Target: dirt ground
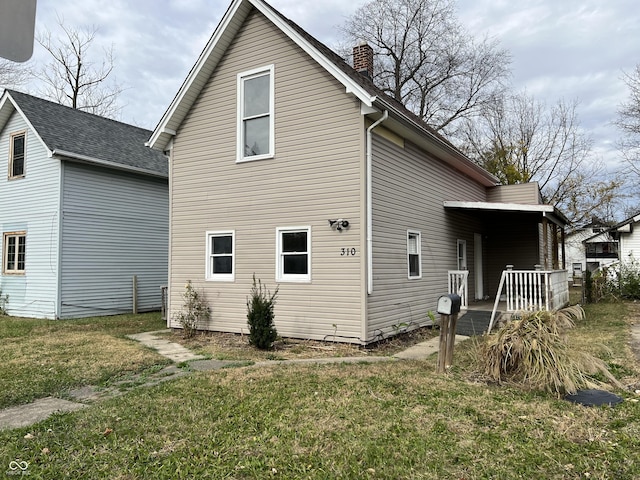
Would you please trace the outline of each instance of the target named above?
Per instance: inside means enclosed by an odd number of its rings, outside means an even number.
[[[172,340],[194,351],[211,355],[215,358],[223,360],[234,359],[245,359],[249,360],[270,359],[283,360],[309,358],[367,356],[387,356],[392,355],[411,346],[439,335],[439,329],[430,327],[423,327],[381,341],[370,346],[364,347],[354,344],[349,344],[330,341],[320,341],[286,338],[279,338],[274,344],[274,349],[267,351],[260,351],[251,346],[247,335],[216,332],[198,332],[193,338],[184,338],[180,329],[167,334]]]

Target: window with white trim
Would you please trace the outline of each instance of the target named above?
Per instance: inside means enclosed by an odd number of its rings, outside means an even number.
[[[407,231],[407,251],[408,273],[408,279],[417,279],[421,278],[421,233],[416,231]]]
[[[311,278],[311,227],[284,227],[276,229],[277,242],[276,280],[284,282],[309,282]]]
[[[207,256],[206,279],[214,281],[234,281],[235,277],[235,231],[226,231],[222,232],[216,231],[206,231],[207,251]]]
[[[274,157],[274,65],[265,67],[238,74],[238,123],[237,127],[238,135],[238,143],[237,162],[270,158]]]
[[[25,274],[26,256],[26,232],[9,232],[3,234],[3,257],[2,268],[3,274]]]
[[[26,139],[26,132],[20,132],[11,134],[10,139],[9,171],[9,179],[25,177],[25,161]]]

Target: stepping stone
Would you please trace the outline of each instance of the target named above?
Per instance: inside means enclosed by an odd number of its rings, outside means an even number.
[[[33,403],[8,408],[0,411],[0,429],[11,429],[24,427],[46,419],[52,414],[58,412],[69,412],[85,408],[85,404],[78,403],[52,397],[48,397],[34,401]]]

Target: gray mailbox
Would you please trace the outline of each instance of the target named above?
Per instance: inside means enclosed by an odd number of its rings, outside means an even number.
[[[439,297],[437,304],[437,313],[444,315],[453,315],[459,313],[461,305],[461,297],[456,294],[447,294]]]

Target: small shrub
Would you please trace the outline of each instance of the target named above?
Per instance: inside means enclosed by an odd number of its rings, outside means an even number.
[[[621,299],[630,300],[640,300],[640,263],[632,256],[625,260],[605,267],[593,275],[591,289],[591,302],[597,302],[602,300],[611,301],[616,301]]]
[[[7,315],[6,306],[9,300],[9,298],[8,294],[2,294],[2,290],[0,288],[0,316],[5,315]]]
[[[210,317],[210,308],[206,303],[203,295],[197,291],[189,280],[185,286],[185,291],[183,295],[184,302],[183,306],[183,310],[174,317],[180,324],[183,328],[183,335],[187,338],[193,337],[197,331],[200,323],[208,321]]]
[[[271,349],[273,344],[277,337],[277,332],[274,323],[274,308],[278,287],[272,295],[261,283],[259,279],[256,284],[255,273],[253,279],[253,283],[250,296],[247,300],[247,307],[248,311],[247,316],[249,331],[249,343],[259,349],[264,350]]]
[[[519,319],[508,322],[495,333],[489,336],[479,347],[479,360],[485,374],[493,380],[499,382],[510,381],[533,389],[551,392],[558,394],[574,393],[579,389],[594,385],[594,380],[590,375],[601,373],[614,383],[618,384],[607,368],[603,361],[584,352],[580,352],[570,348],[566,340],[566,331],[574,326],[573,321],[584,319],[584,312],[579,305],[552,312],[544,311],[524,312]]]

